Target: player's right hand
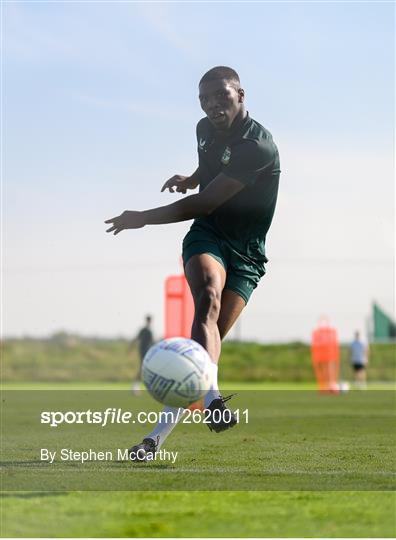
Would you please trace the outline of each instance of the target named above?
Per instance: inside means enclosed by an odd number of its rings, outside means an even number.
[[[185,194],[190,187],[189,182],[189,176],[175,175],[168,180],[167,180],[161,189],[161,193],[167,189],[172,193],[175,191],[174,189],[175,187],[177,192]]]

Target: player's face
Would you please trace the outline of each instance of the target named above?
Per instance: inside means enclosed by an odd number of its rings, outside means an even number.
[[[244,91],[237,88],[233,82],[225,80],[215,80],[202,83],[199,87],[199,96],[201,107],[215,128],[220,131],[224,131],[229,129],[236,118],[242,118],[244,113],[243,103],[244,97]]]

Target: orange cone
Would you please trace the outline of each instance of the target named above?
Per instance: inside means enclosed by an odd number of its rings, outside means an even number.
[[[338,376],[339,378],[339,344],[336,329],[329,326],[327,322],[322,321],[312,334],[312,340],[311,351],[314,370],[320,392],[331,393],[339,393]]]

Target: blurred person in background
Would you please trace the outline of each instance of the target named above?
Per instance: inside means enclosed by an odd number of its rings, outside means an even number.
[[[147,315],[145,319],[145,325],[141,328],[136,336],[132,341],[128,350],[131,351],[137,343],[139,355],[139,365],[137,374],[133,384],[132,390],[135,394],[140,388],[142,365],[143,360],[147,352],[154,343],[153,335],[151,327],[152,319],[152,315]]]
[[[368,345],[360,336],[360,332],[356,330],[354,338],[350,346],[350,357],[351,365],[353,369],[354,373],[354,379],[355,383],[358,388],[366,388],[367,378],[367,367],[368,363],[369,349]]]

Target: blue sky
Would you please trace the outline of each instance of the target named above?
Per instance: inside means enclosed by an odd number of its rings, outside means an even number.
[[[277,212],[268,237],[269,271],[242,317],[242,337],[264,340],[307,339],[320,314],[327,313],[345,339],[358,327],[362,328],[372,300],[377,299],[389,311],[393,310],[393,253],[394,5],[388,2],[190,3],[67,3],[9,2],[3,4],[3,139],[4,239],[6,262],[5,333],[42,335],[60,329],[100,335],[132,334],[146,311],[154,313],[157,335],[162,331],[162,289],[164,277],[179,270],[180,243],[189,223],[131,231],[112,239],[103,234],[102,220],[127,209],[142,209],[172,202],[175,196],[160,193],[161,184],[174,173],[187,174],[196,167],[195,124],[202,115],[197,98],[197,81],[206,70],[217,64],[231,65],[239,72],[250,114],[270,130],[279,147],[283,172]]]

